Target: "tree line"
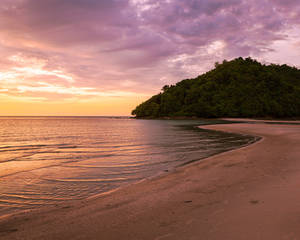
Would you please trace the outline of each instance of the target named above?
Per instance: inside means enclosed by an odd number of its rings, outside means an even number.
[[[300,70],[285,64],[281,65],[272,64],[268,65],[262,64],[255,60],[250,58],[244,59],[240,57],[231,61],[224,60],[222,64],[216,63],[214,69],[193,79],[186,79],[179,82],[175,85],[167,85],[163,87],[161,92],[136,107],[131,113],[138,118],[184,117],[216,118],[217,117],[272,117],[276,118],[291,117],[300,117]]]

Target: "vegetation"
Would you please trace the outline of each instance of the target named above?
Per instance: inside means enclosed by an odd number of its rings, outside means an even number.
[[[162,92],[150,98],[150,99],[136,107],[131,113],[138,118],[181,117],[202,117],[206,118],[221,117],[272,117],[276,118],[291,117],[300,117],[300,70],[296,68],[285,65],[277,65],[273,64],[267,65],[262,64],[257,61],[250,58],[238,58],[231,61],[224,60],[222,64],[215,63],[215,69],[193,79],[187,79],[179,82],[175,85],[167,86],[162,87]]]

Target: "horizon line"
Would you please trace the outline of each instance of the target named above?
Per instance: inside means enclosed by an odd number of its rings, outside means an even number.
[[[0,117],[132,117],[132,115],[0,115]]]

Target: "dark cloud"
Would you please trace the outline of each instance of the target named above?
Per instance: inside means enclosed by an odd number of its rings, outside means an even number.
[[[12,1],[8,2],[0,11],[1,28],[5,31],[12,35],[16,35],[21,38],[32,40],[41,40],[55,45],[74,44],[79,44],[93,42],[102,42],[118,38],[122,35],[117,29],[130,25],[129,18],[123,15],[122,11],[128,4],[126,0],[122,1],[112,0],[108,1],[80,0],[45,0],[41,1],[33,0],[26,0],[16,4]]]
[[[144,91],[159,89],[163,84],[194,76],[210,68],[215,61],[241,56],[248,56],[259,57],[274,50],[271,45],[278,40],[290,40],[289,30],[297,27],[300,22],[300,9],[298,0],[181,0],[47,0],[2,0],[0,10],[0,36],[2,40],[0,44],[0,69],[4,69],[17,63],[7,60],[10,56],[18,54],[25,59],[38,59],[44,63],[43,68],[48,71],[58,70],[72,76],[74,80],[73,85],[79,87],[90,87],[107,91],[121,88],[125,90]],[[52,76],[40,76],[32,77],[27,81],[38,81],[39,77],[47,82],[51,82]],[[65,81],[59,78],[53,79],[53,83],[67,85]]]

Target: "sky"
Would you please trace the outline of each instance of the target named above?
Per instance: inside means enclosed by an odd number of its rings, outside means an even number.
[[[164,85],[173,84],[183,79],[193,78],[213,68],[215,62],[249,56],[265,63],[278,63],[300,67],[300,0],[83,0],[1,0],[0,11],[0,115],[107,115],[128,116],[137,105],[153,95],[159,93]]]

